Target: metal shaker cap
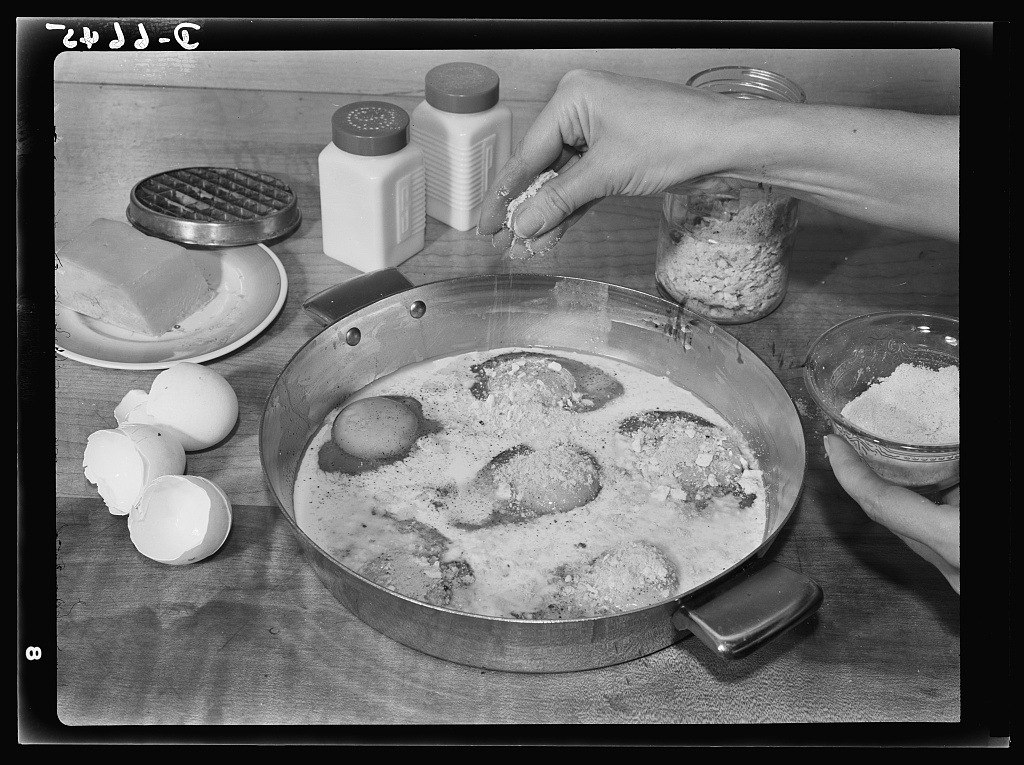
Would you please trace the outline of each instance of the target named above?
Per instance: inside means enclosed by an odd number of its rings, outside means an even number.
[[[454,62],[436,66],[427,73],[425,80],[425,97],[428,104],[442,111],[465,114],[484,111],[496,105],[499,98],[499,75],[487,66],[466,62]]]
[[[336,110],[332,118],[333,143],[340,149],[348,153],[365,156],[379,156],[396,152],[408,145],[410,119],[408,113],[397,105],[380,101],[362,101],[349,104]]]

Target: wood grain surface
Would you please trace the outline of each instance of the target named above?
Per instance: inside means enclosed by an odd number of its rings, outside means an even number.
[[[960,53],[956,48],[798,49],[746,48],[621,48],[595,49],[579,48],[518,50],[458,50],[458,59],[483,63],[500,73],[502,98],[506,103],[548,100],[563,73],[574,68],[604,69],[622,74],[681,82],[709,67],[739,64],[773,70],[802,85],[810,102],[864,106],[946,114],[960,112]],[[319,93],[340,93],[393,98],[422,95],[424,74],[434,66],[452,60],[453,52],[441,50],[221,51],[153,51],[145,53],[111,52],[98,57],[78,50],[60,54],[54,64],[54,80],[72,83],[191,87],[198,81],[211,88]]]
[[[74,66],[55,69],[55,246],[60,247],[98,216],[122,221],[132,185],[155,172],[188,165],[241,166],[277,175],[296,191],[304,219],[296,234],[273,246],[291,281],[284,309],[267,330],[244,348],[209,363],[237,390],[240,408],[237,428],[223,444],[188,457],[188,471],[221,484],[235,507],[233,531],[222,551],[200,564],[166,567],[137,554],[128,537],[126,519],[110,515],[81,471],[85,441],[92,431],[114,426],[113,409],[127,390],[148,387],[157,372],[98,368],[56,355],[56,528],[58,544],[58,716],[68,726],[208,724],[368,724],[956,722],[961,719],[960,601],[937,572],[861,511],[838,486],[824,458],[821,438],[828,427],[803,388],[802,364],[810,343],[831,324],[865,312],[907,307],[959,315],[959,251],[957,245],[867,225],[804,204],[787,300],[772,316],[728,330],[773,369],[795,401],[806,435],[809,465],[801,501],[768,556],[813,577],[825,591],[824,605],[811,619],[744,660],[725,663],[692,637],[640,660],[598,670],[537,675],[487,671],[437,660],[393,642],[356,619],[319,583],[268,490],[258,458],[258,426],[269,389],[294,352],[321,327],[301,310],[302,300],[357,273],[321,253],[316,156],[330,137],[330,115],[339,103],[367,95],[403,66],[350,56],[352,84],[344,92],[298,81],[313,67],[308,60],[270,87],[259,74],[243,90],[234,65],[202,64],[226,74],[218,87],[192,87],[191,78],[172,87],[153,85],[148,63],[125,75],[114,58],[103,60],[103,72],[121,72],[124,83],[106,85],[107,74],[83,74]],[[428,220],[425,249],[399,269],[416,285],[461,275],[519,269],[598,279],[655,294],[653,274],[660,198],[613,198],[596,205],[550,255],[516,265],[502,260],[485,238]],[[545,88],[510,98],[517,140],[542,107]],[[422,93],[388,87],[389,100],[411,110]],[[503,61],[503,69],[527,66],[521,54]],[[320,70],[341,65],[332,58]]]

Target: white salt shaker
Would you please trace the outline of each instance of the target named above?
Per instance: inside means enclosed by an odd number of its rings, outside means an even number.
[[[422,150],[409,141],[410,118],[405,110],[393,104],[380,101],[360,101],[338,108],[332,116],[332,141],[319,154],[319,176],[324,254],[365,272],[396,266],[421,250],[425,242],[425,174]]]
[[[499,76],[488,67],[476,63],[454,62],[437,66],[427,72],[425,79],[425,100],[412,111],[411,140],[423,149],[426,169],[426,213],[458,231],[466,231],[477,225],[482,201],[498,170],[507,161],[511,150],[512,116],[510,109],[499,101]]]

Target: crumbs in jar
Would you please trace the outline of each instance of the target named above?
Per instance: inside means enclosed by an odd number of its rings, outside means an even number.
[[[716,321],[729,322],[750,321],[767,315],[780,304],[786,292],[788,280],[788,256],[796,223],[796,200],[788,197],[760,196],[753,202],[733,197],[723,199],[695,193],[686,202],[685,214],[680,217],[669,215],[662,219],[656,274],[658,282],[668,293],[691,309]]]

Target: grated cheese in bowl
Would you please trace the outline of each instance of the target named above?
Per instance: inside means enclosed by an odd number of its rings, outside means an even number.
[[[829,421],[834,432],[844,437],[880,477],[926,495],[941,491],[959,483],[959,319],[946,315],[909,311],[888,311],[854,317],[829,328],[811,345],[804,367],[804,380],[807,391]]]
[[[864,430],[893,441],[918,445],[959,443],[959,368],[953,365],[936,370],[910,363],[902,363],[890,375],[875,382],[842,409],[842,415],[851,422]]]

